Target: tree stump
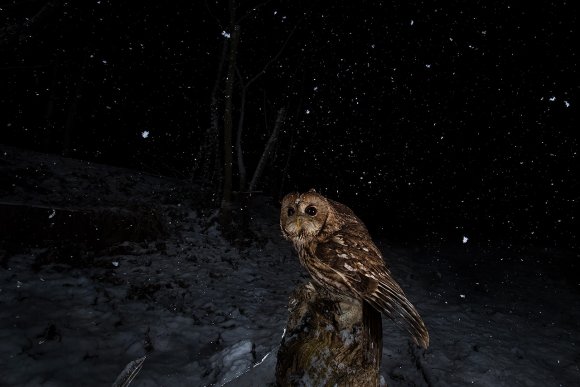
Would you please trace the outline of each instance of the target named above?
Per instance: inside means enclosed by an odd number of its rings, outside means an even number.
[[[277,386],[379,386],[380,382],[379,370],[382,353],[382,322],[380,313],[358,300],[337,297],[328,293],[309,282],[295,289],[289,300],[289,317],[286,330],[278,354],[276,372]]]

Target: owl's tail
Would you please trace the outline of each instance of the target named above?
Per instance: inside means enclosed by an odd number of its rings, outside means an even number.
[[[429,344],[429,334],[423,321],[416,309],[407,298],[400,286],[393,279],[389,278],[379,282],[375,291],[365,298],[368,303],[394,321],[402,328],[410,333],[416,344],[426,349]]]

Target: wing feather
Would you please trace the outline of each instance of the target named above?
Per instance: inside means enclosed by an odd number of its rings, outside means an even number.
[[[331,270],[335,272],[337,276],[344,279],[348,288],[357,296],[392,320],[399,326],[410,333],[416,343],[426,349],[429,344],[429,335],[424,322],[399,285],[392,277],[379,251],[370,238],[352,238],[356,236],[343,232],[335,235],[325,243],[318,244],[315,255]]]

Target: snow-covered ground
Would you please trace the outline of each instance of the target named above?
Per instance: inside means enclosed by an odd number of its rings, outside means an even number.
[[[92,209],[154,208],[164,223],[167,234],[154,240],[118,242],[98,251],[67,250],[53,241],[29,243],[27,248],[0,248],[0,385],[17,386],[111,385],[129,362],[148,355],[132,386],[218,385],[257,386],[273,384],[277,349],[287,320],[287,299],[294,286],[307,280],[289,244],[279,235],[276,205],[263,198],[254,199],[250,228],[257,237],[239,247],[232,246],[207,220],[192,183],[141,174],[134,171],[0,146],[0,201],[6,205],[21,203],[45,210],[47,219],[57,219],[59,211]],[[378,243],[396,277],[425,320],[431,334],[431,346],[423,355],[410,345],[407,336],[385,320],[382,375],[389,386],[437,385],[446,386],[580,386],[580,284],[566,282],[536,270],[533,257],[522,257],[523,262],[505,261],[492,253],[470,255],[465,245],[454,253],[427,254],[419,250],[394,248],[379,239]]]

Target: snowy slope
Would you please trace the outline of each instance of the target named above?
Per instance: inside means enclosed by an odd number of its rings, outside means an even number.
[[[97,251],[82,252],[51,247],[52,242],[18,249],[4,248],[0,277],[0,385],[15,386],[111,385],[127,363],[147,355],[142,369],[133,382],[134,386],[183,385],[201,386],[208,385],[257,386],[273,383],[276,351],[285,326],[287,297],[296,285],[307,280],[289,244],[279,236],[276,206],[263,198],[254,199],[250,229],[259,237],[242,248],[231,246],[207,220],[198,200],[194,184],[142,174],[133,171],[41,154],[0,146],[0,181],[7,183],[0,191],[0,202],[45,205],[47,217],[65,208],[128,208],[137,204],[160,210],[167,233],[154,240],[124,241]],[[537,274],[531,265],[501,266],[498,259],[473,271],[465,271],[460,262],[471,259],[464,252],[432,255],[413,250],[397,249],[379,241],[379,245],[400,283],[423,316],[430,331],[432,343],[424,355],[409,345],[409,339],[386,320],[384,324],[385,338],[382,374],[389,386],[435,385],[450,386],[576,386],[580,380],[580,304],[577,287]]]

